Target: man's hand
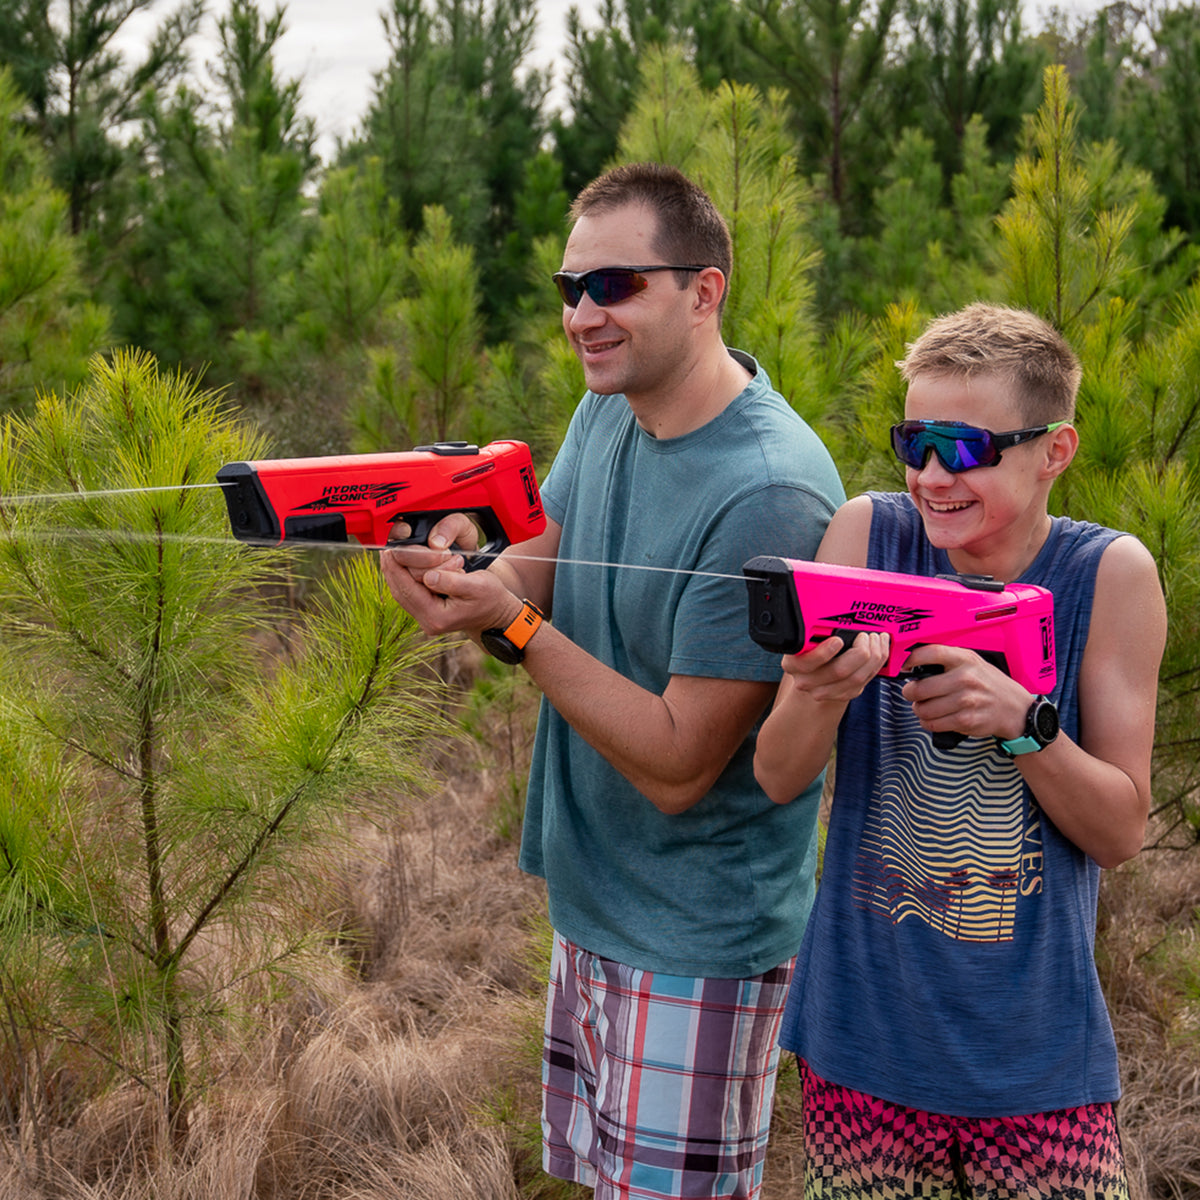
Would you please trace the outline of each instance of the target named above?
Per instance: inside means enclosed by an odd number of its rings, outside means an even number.
[[[429,546],[403,546],[381,551],[380,570],[396,602],[413,616],[425,633],[436,636],[461,632],[476,639],[483,629],[508,626],[521,610],[522,603],[492,571],[465,572],[463,556],[448,549],[452,544],[471,550],[478,544],[478,530],[465,514],[454,514],[441,520],[430,533]],[[406,537],[410,531],[406,524],[398,523],[393,529],[393,536]]]

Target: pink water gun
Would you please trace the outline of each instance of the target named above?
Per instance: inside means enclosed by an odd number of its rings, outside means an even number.
[[[1029,584],[1004,584],[989,576],[951,575],[931,577],[759,555],[742,566],[749,592],[749,627],[751,637],[764,648],[780,654],[795,654],[829,637],[838,637],[848,645],[862,631],[886,632],[891,636],[890,655],[880,675],[899,676],[910,651],[921,645],[949,645],[972,649],[1036,695],[1049,695],[1056,683],[1052,595],[1047,589]],[[934,742],[944,749],[958,743],[961,734],[935,735]]]

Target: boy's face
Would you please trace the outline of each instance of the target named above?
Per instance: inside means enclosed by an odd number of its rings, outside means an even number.
[[[931,453],[922,469],[906,467],[906,483],[931,543],[949,553],[956,570],[986,573],[1009,581],[1029,564],[1048,532],[1047,495],[1058,470],[1046,471],[1052,433],[1003,451],[999,464],[952,473]],[[998,433],[1024,428],[1026,424],[1005,383],[993,377],[917,377],[910,384],[906,397],[905,419],[963,422]]]

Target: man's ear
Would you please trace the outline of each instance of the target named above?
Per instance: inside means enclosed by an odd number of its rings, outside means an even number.
[[[1054,479],[1063,473],[1073,460],[1079,446],[1079,435],[1073,424],[1065,424],[1047,434],[1044,440],[1045,452],[1044,471],[1047,478]]]
[[[699,316],[705,317],[719,309],[727,284],[724,274],[717,267],[707,267],[697,274],[697,286],[696,290],[697,302],[696,309]]]

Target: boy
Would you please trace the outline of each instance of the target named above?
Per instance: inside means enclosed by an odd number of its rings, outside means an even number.
[[[1165,607],[1152,557],[1134,537],[1048,514],[1048,494],[1079,445],[1072,421],[1081,367],[1056,330],[1029,313],[979,303],[933,322],[900,365],[907,384],[906,420],[893,428],[893,448],[905,463],[908,493],[857,496],[838,511],[823,538],[818,560],[916,574],[973,573],[1046,586],[1054,593],[1058,681],[1053,697],[1036,697],[971,651],[937,645],[914,649],[906,666],[940,665],[943,673],[903,682],[876,677],[887,656],[886,634],[861,635],[840,657],[836,639],[784,660],[785,677],[756,747],[755,774],[772,800],[785,803],[819,771],[837,738],[838,766],[822,880],[790,990],[781,1043],[801,1060],[808,1197],[1128,1195],[1113,1106],[1120,1093],[1115,1044],[1092,958],[1099,873],[1139,852],[1148,814],[1157,674],[1166,634]],[[969,735],[952,751],[932,746],[935,730]]]

